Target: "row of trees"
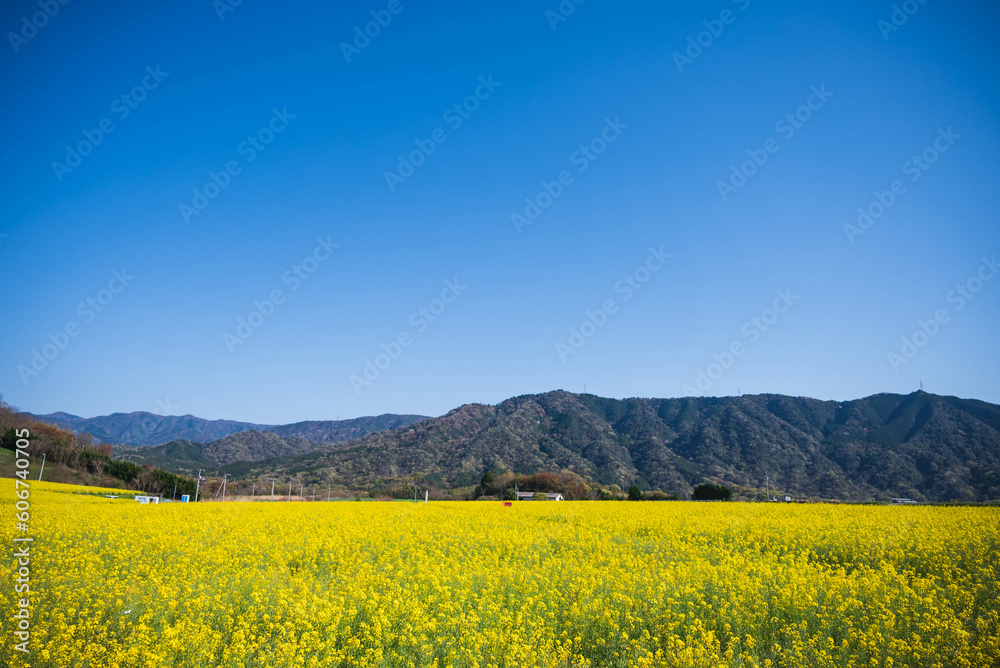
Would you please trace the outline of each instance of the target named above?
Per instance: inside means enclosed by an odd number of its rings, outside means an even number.
[[[543,472],[527,476],[518,475],[508,471],[497,473],[488,470],[483,476],[473,492],[473,498],[479,498],[483,496],[494,496],[507,500],[515,499],[515,487],[523,492],[560,493],[568,500],[580,500],[594,498],[599,486],[568,470],[564,470],[557,473]]]
[[[679,496],[656,490],[644,492],[636,485],[631,485],[626,492],[617,485],[605,486],[585,479],[567,469],[558,473],[542,472],[527,476],[522,476],[507,472],[497,474],[492,471],[487,471],[473,491],[472,497],[476,499],[486,496],[493,496],[505,500],[516,500],[515,487],[523,492],[548,493],[561,493],[566,500],[628,500],[632,501],[651,500],[678,500]],[[732,491],[723,485],[708,483],[695,488],[692,498],[696,500],[732,500]]]
[[[730,501],[732,497],[732,491],[724,485],[711,483],[706,483],[696,487],[692,496],[692,500],[715,500]],[[632,501],[649,500],[678,500],[678,495],[670,495],[657,491],[643,493],[636,485],[631,485],[628,491],[628,500]]]

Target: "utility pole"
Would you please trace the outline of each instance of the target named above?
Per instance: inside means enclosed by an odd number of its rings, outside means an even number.
[[[195,504],[198,500],[198,495],[200,487],[200,482],[202,478],[201,474],[205,469],[199,469],[197,479],[196,485]]]
[[[304,500],[303,491],[304,487],[304,483],[300,483],[300,501]]]
[[[255,493],[255,481],[252,485],[252,500],[254,499]]]
[[[224,474],[224,477],[222,483],[219,488],[214,498],[218,498],[221,493],[222,496],[222,501],[225,502],[226,489],[226,485],[227,479],[229,474]]]
[[[177,483],[175,483],[175,486],[173,492],[172,500],[176,500]]]
[[[288,496],[287,501],[290,502],[291,489],[292,483],[292,479],[290,479],[288,490]]]
[[[326,500],[330,501],[331,491],[331,484],[328,483],[328,499]]]
[[[766,473],[766,501],[770,503],[769,486],[769,473],[770,472]]]
[[[44,468],[45,459],[47,453],[43,453],[43,458],[40,470],[39,475],[38,481],[41,481]]]
[[[315,484],[314,487],[312,498],[312,501],[315,501],[315,497],[316,491]]]
[[[271,478],[272,483],[271,496],[270,501],[273,502],[274,500],[274,490],[275,480],[277,479]]]

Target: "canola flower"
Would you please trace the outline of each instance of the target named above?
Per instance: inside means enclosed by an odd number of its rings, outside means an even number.
[[[145,492],[118,488],[91,486],[56,483],[45,481],[29,481],[30,488],[35,491],[52,491],[64,494],[80,494],[94,496],[114,495],[123,498],[127,497],[131,498],[138,494],[145,494]],[[13,484],[9,483],[12,489]]]
[[[462,668],[653,666],[703,668],[978,667],[998,665],[1000,654],[1000,603],[998,599],[1000,516],[995,508],[966,508],[646,502],[518,502],[506,509],[499,503],[240,503],[144,505],[64,492],[68,486],[33,487],[32,655],[14,652],[9,613],[15,604],[11,585],[1,587],[0,665],[44,667],[90,666],[103,668],[364,666]],[[0,565],[3,582],[11,583],[15,566],[6,558]],[[12,522],[3,522],[0,535],[11,546]],[[12,517],[13,494],[5,491],[3,508]]]

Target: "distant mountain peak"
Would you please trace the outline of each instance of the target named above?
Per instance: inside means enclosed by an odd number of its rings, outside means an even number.
[[[335,421],[306,421],[288,425],[269,425],[218,419],[209,420],[186,414],[181,416],[156,414],[144,410],[89,418],[84,418],[61,412],[44,415],[33,415],[34,418],[77,433],[89,433],[103,443],[149,446],[153,446],[180,440],[197,443],[210,443],[234,434],[248,431],[271,432],[281,435],[308,439],[318,442],[337,442],[363,436],[374,431],[393,428],[425,419],[425,416],[388,414]]]
[[[712,481],[756,490],[768,473],[775,488],[795,496],[863,500],[895,496],[923,499],[971,501],[1000,498],[1000,407],[982,402],[915,392],[907,395],[883,393],[851,401],[828,401],[774,394],[664,399],[613,399],[558,390],[539,394],[514,396],[493,406],[469,403],[405,429],[379,432],[303,454],[240,465],[240,475],[299,475],[309,483],[368,484],[414,474],[452,489],[473,485],[499,460],[510,470],[522,474],[567,470],[602,484],[654,488],[686,497],[697,483]]]

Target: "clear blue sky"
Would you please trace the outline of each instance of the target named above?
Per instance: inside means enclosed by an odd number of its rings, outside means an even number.
[[[1000,145],[1000,10],[994,2],[927,2],[894,25],[891,2],[584,2],[562,20],[555,0],[491,3],[399,1],[326,3],[70,2],[35,30],[22,22],[41,10],[36,2],[17,0],[2,9],[2,160],[0,392],[23,410],[93,415],[137,409],[274,423],[398,412],[438,415],[458,405],[562,388],[616,397],[775,392],[837,400],[917,389],[1000,402],[1000,283],[982,263],[1000,253],[998,160]],[[879,214],[876,192],[891,206],[854,231],[860,206]],[[282,301],[267,318],[250,315],[265,300],[277,289]],[[412,173],[398,158],[419,149],[429,150]],[[526,197],[546,206],[529,225],[511,215],[536,216]],[[240,334],[239,317],[260,325]]]

